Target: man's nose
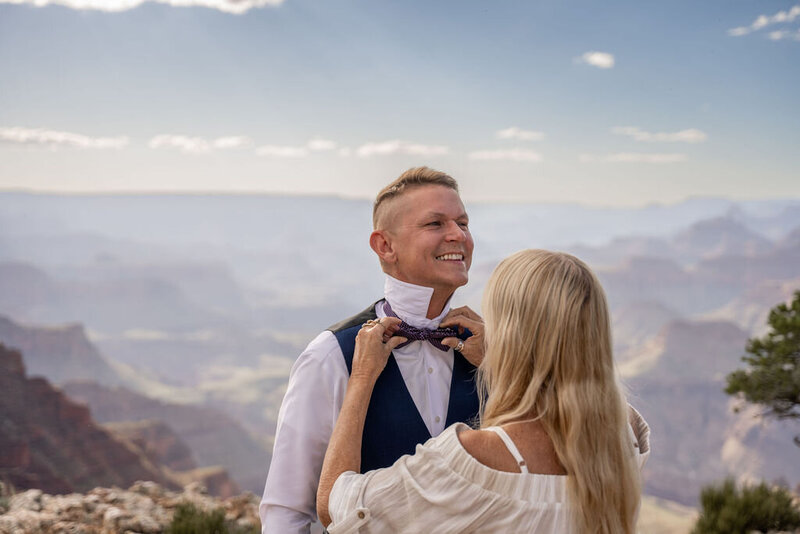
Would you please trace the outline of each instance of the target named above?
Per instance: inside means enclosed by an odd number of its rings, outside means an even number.
[[[446,236],[449,241],[466,241],[466,232],[464,228],[455,221],[449,221],[447,229],[447,236]]]

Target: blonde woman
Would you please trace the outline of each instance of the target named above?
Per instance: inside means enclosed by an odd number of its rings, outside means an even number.
[[[364,325],[357,338],[353,367],[343,405],[325,457],[317,498],[318,514],[331,533],[438,532],[503,532],[633,534],[640,500],[640,470],[649,454],[649,429],[639,414],[627,405],[616,379],[612,356],[608,308],[602,287],[587,265],[571,255],[540,250],[524,250],[502,261],[489,279],[482,304],[486,325],[468,324],[485,338],[486,353],[478,371],[478,384],[483,398],[479,431],[458,422],[388,468],[359,474],[362,427],[371,391],[392,349],[404,339],[392,336],[398,323],[390,318]]]

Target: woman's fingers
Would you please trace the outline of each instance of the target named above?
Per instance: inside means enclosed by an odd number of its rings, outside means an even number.
[[[482,322],[482,318],[468,306],[457,307],[453,309],[448,313],[448,317],[450,314],[457,315],[463,315],[470,319],[476,320]]]
[[[465,342],[455,337],[446,337],[448,338],[443,338],[440,342],[444,345],[459,351],[460,352],[459,348],[459,344],[463,344],[461,348],[463,349],[466,345]]]
[[[387,328],[391,327],[398,328],[402,321],[400,318],[394,317],[383,317],[377,321],[382,325]]]
[[[459,352],[473,365],[479,366],[483,359],[485,350],[483,337],[484,331],[484,324],[483,319],[468,306],[463,306],[451,310],[445,317],[439,327],[458,327],[460,333],[463,329],[467,329],[473,334],[465,340],[454,337],[444,338],[441,343]]]
[[[399,322],[394,322],[382,321],[381,323],[385,328],[383,335],[383,341],[385,342],[393,336],[399,329]]]
[[[392,333],[396,332],[401,321],[396,318],[385,318],[378,320],[371,320],[364,324],[357,334],[351,371],[351,379],[366,378],[375,381],[385,366],[391,352],[395,347],[407,340],[400,336],[392,337]]]
[[[389,339],[385,344],[389,351],[390,352],[395,348],[404,342],[408,341],[406,337],[400,336],[394,336]]]
[[[393,335],[399,328],[401,321],[400,319],[391,317],[387,317],[379,319],[373,319],[366,322],[359,331],[358,336],[366,337],[367,336],[378,337],[382,338],[389,334],[389,336]]]
[[[450,310],[441,323],[440,326],[445,327],[457,326],[461,328],[466,328],[473,332],[478,331],[483,332],[483,319],[468,306],[463,306],[461,307]]]
[[[473,365],[478,367],[483,360],[485,352],[483,337],[482,333],[473,331],[473,335],[464,340],[454,337],[448,337],[441,340],[441,343],[459,352]]]
[[[446,327],[457,326],[469,329],[472,333],[483,332],[484,325],[482,320],[473,319],[464,315],[457,315],[449,316],[449,315],[440,323],[440,327]]]

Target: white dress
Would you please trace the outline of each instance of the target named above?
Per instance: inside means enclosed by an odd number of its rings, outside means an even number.
[[[362,474],[345,472],[336,480],[329,499],[329,512],[333,523],[328,527],[329,534],[360,533],[469,533],[532,532],[538,534],[573,533],[566,487],[567,476],[502,472],[481,464],[464,449],[458,438],[458,433],[469,428],[464,423],[455,423],[440,435],[417,447],[414,455],[403,456],[391,467]],[[637,412],[632,411],[631,432],[640,470],[649,455],[649,428]],[[517,450],[509,439],[509,450],[514,454]]]

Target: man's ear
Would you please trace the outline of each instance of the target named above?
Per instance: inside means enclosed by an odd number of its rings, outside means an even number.
[[[370,236],[370,246],[378,256],[382,263],[386,263],[390,264],[396,262],[396,254],[393,247],[391,236],[385,230],[374,230]]]

